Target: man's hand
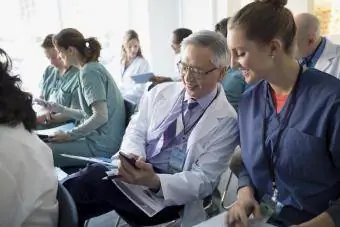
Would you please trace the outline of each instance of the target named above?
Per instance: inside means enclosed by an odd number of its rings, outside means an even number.
[[[168,77],[156,76],[155,76],[151,78],[150,81],[157,84],[161,83],[166,82],[172,81],[172,79]]]
[[[133,166],[123,158],[120,158],[120,164],[118,170],[118,175],[120,175],[119,179],[125,182],[132,184],[141,185],[149,187],[151,189],[158,190],[160,187],[160,182],[159,178],[156,173],[155,173],[151,164],[145,162],[142,158],[135,156],[133,157],[137,159],[136,160],[135,166]]]
[[[238,190],[238,198],[236,202],[227,213],[226,222],[228,226],[239,227],[246,227],[248,224],[248,218],[250,214],[254,214],[254,218],[261,218],[261,216],[260,207],[258,203],[255,199],[253,194],[253,190],[249,187],[245,187]]]

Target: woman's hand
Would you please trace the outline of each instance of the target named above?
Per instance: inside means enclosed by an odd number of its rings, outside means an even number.
[[[228,226],[239,227],[246,227],[248,224],[248,218],[250,214],[254,214],[254,218],[261,218],[261,214],[260,207],[257,201],[255,200],[253,190],[249,187],[245,187],[238,190],[238,198],[236,202],[227,213],[226,222]]]
[[[62,131],[58,131],[54,136],[49,138],[49,142],[64,142],[71,141],[72,139],[71,135],[67,134],[66,133]]]

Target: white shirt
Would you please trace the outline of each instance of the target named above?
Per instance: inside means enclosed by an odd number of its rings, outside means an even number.
[[[148,61],[145,59],[137,56],[125,70],[123,65],[121,71],[122,78],[122,81],[119,87],[122,94],[124,98],[129,100],[137,104],[139,104],[139,102],[143,94],[146,89],[148,83],[144,84],[136,84],[131,78],[131,76],[146,73],[151,72],[151,70]]]
[[[178,69],[178,65],[176,65],[180,62],[181,58],[180,53],[179,53],[175,55],[174,66],[174,73],[171,77],[172,80],[175,81],[180,81],[181,79],[180,74]]]
[[[58,203],[56,197],[58,185],[57,177],[54,169],[52,153],[49,147],[35,135],[30,133],[21,125],[12,128],[1,124],[0,129],[0,180],[1,184],[0,189],[0,226],[21,227],[53,227],[57,226],[58,220]]]

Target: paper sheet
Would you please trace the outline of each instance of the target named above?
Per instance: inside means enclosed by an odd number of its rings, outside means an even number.
[[[61,156],[74,159],[81,160],[93,163],[97,163],[105,165],[110,168],[118,168],[118,165],[117,160],[112,160],[114,161],[108,162],[107,160],[99,158],[95,158],[89,157],[80,156],[65,154],[61,154]]]
[[[70,123],[63,125],[53,128],[49,129],[39,130],[34,131],[35,134],[41,135],[54,136],[58,131],[62,131],[66,132],[72,130],[73,126],[74,128],[74,123]]]
[[[225,220],[226,218],[227,212],[224,212],[210,219],[195,226],[193,227],[227,227],[229,226],[225,224]],[[271,225],[266,223],[261,222],[260,220],[251,219],[250,218],[248,227],[275,227]]]
[[[135,185],[130,184],[117,180],[112,180],[121,191],[138,207],[146,214],[150,217],[154,216],[156,214],[160,211],[165,208],[164,200],[162,198],[158,197],[146,187]]]
[[[58,181],[64,180],[63,179],[68,176],[68,174],[66,173],[58,167],[55,167],[56,175],[57,173]]]

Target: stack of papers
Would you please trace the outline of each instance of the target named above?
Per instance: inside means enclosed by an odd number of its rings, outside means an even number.
[[[111,180],[114,182],[118,189],[119,189],[124,193],[126,197],[138,207],[146,214],[150,217],[152,217],[166,207],[163,199],[157,196],[146,187],[135,185],[130,184],[117,180]]]

